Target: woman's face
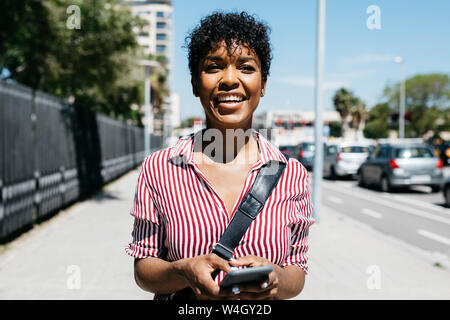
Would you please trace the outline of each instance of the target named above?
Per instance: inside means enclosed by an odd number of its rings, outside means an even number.
[[[261,64],[258,57],[254,51],[247,46],[243,45],[234,47],[228,51],[224,41],[215,46],[200,63],[199,67],[198,78],[193,78],[192,82],[194,94],[199,97],[206,114],[207,121],[214,127],[219,128],[247,128],[251,127],[252,116],[259,103],[260,97],[264,95],[266,81],[262,79]]]

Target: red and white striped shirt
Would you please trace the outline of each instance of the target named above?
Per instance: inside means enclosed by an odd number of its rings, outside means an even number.
[[[287,163],[285,156],[261,134],[252,129],[259,146],[260,158],[250,169],[243,188],[229,216],[224,202],[212,187],[193,159],[194,134],[180,138],[175,146],[166,148],[153,153],[145,158],[138,178],[134,202],[131,212],[135,219],[132,235],[133,240],[125,249],[126,253],[136,258],[156,257],[169,261],[209,254],[213,245],[218,242],[235,213],[239,204],[249,189],[262,165],[271,160]],[[307,272],[308,229],[315,222],[311,215],[312,209],[308,184],[308,172],[296,159],[290,158],[287,166],[261,212],[253,222],[234,251],[235,258],[248,255],[260,256],[275,264],[282,266],[297,265]],[[223,277],[222,271],[215,280],[219,282]],[[157,295],[155,299],[171,298]]]

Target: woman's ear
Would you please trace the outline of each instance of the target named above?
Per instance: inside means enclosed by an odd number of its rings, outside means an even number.
[[[191,79],[192,90],[195,97],[198,97],[198,90],[196,81],[192,76]]]
[[[264,97],[266,88],[267,79],[266,79],[262,81],[261,91],[261,95],[259,96]]]

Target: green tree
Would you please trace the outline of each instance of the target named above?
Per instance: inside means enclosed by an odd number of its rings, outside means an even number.
[[[355,97],[353,101],[353,104],[350,109],[350,114],[352,119],[351,122],[351,126],[352,128],[357,130],[361,127],[361,123],[365,121],[367,116],[366,106],[365,102],[360,99],[356,97]]]
[[[372,139],[387,138],[389,135],[389,119],[391,111],[387,103],[383,103],[375,106],[369,111],[368,120],[363,130],[363,133],[366,138]]]
[[[341,137],[342,135],[342,123],[338,121],[331,121],[329,124],[330,131],[329,135],[333,137]]]
[[[51,13],[48,7],[41,1],[26,1],[4,0],[0,2],[0,10],[3,14],[0,20],[0,69],[7,67],[11,74],[11,77],[19,82],[35,88],[40,88],[43,76],[47,70],[51,70],[52,64],[48,56],[55,44],[56,35],[51,22]]]
[[[366,118],[366,103],[359,98],[355,96],[353,92],[345,88],[341,88],[336,91],[333,97],[333,103],[337,112],[338,112],[341,118],[344,133],[348,128],[347,118],[350,114],[351,118],[351,122],[350,123],[352,128],[358,130],[361,124]]]
[[[0,2],[0,11],[8,13],[1,23],[0,34],[0,65],[10,69],[12,79],[29,86],[36,90],[41,90],[57,96],[79,105],[112,115],[139,120],[138,112],[129,108],[133,104],[141,104],[143,100],[143,78],[135,77],[139,68],[135,62],[137,57],[143,57],[135,38],[134,29],[143,27],[144,22],[137,17],[133,17],[128,7],[118,0],[100,0],[92,1],[70,0],[26,1],[4,0]],[[67,8],[74,4],[80,8],[80,29],[68,28],[67,22],[71,15],[67,13]]]
[[[405,127],[405,135],[411,137],[417,137],[421,136],[430,130],[434,131],[438,129],[438,119],[442,119],[445,123],[450,104],[450,79],[449,74],[435,73],[429,74],[419,74],[407,79],[405,85],[405,92],[406,96],[405,107],[407,113],[409,117]],[[392,110],[398,110],[400,95],[400,82],[392,85],[387,85],[384,90],[384,97],[389,104]]]
[[[340,88],[340,89],[336,91],[334,96],[333,97],[333,103],[337,112],[338,112],[341,118],[342,123],[344,132],[348,127],[347,120],[348,115],[350,114],[350,110],[353,104],[354,97],[352,92],[348,90],[345,88]]]

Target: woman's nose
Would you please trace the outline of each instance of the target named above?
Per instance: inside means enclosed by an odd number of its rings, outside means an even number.
[[[223,86],[230,87],[234,87],[239,84],[238,83],[237,71],[236,68],[231,65],[224,69],[224,72],[221,83],[219,83]]]

